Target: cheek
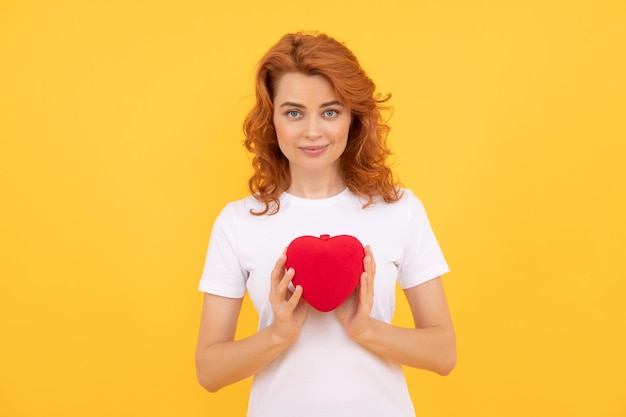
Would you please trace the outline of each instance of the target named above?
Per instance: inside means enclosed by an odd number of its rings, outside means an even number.
[[[349,133],[350,124],[348,123],[341,123],[343,124],[339,124],[335,125],[332,131],[332,135],[337,139],[335,140],[347,140]]]
[[[279,143],[283,140],[284,136],[284,133],[283,128],[279,125],[275,124],[274,127],[276,137]]]
[[[290,141],[292,135],[290,134],[288,129],[277,127],[276,128],[276,135],[279,146],[282,148],[282,146]]]
[[[275,131],[279,149],[284,156],[290,154],[292,146],[295,142],[293,130],[283,125],[278,124],[274,126]]]
[[[287,140],[294,135],[294,127],[292,126],[288,126],[283,123],[274,123],[274,127],[278,140],[281,141]]]

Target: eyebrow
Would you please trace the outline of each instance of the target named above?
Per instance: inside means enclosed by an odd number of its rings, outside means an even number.
[[[292,102],[284,102],[279,106],[280,108],[285,107],[293,107],[305,109],[307,107],[303,105],[298,103]],[[325,103],[324,103],[319,107],[322,108],[327,107],[335,105],[343,106],[343,104],[336,100]]]

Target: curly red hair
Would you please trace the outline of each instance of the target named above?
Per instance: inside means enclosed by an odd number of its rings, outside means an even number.
[[[365,73],[353,53],[343,44],[324,34],[295,33],[283,36],[260,60],[256,74],[256,103],[244,121],[245,148],[253,154],[252,164],[254,171],[248,185],[255,198],[265,204],[265,209],[259,212],[251,211],[255,215],[276,214],[280,207],[279,197],[290,185],[289,163],[279,148],[273,121],[273,101],[277,81],[284,73],[297,72],[309,75],[322,75],[329,80],[338,99],[352,109],[352,119],[346,148],[340,159],[340,167],[344,182],[349,189],[364,200],[364,207],[372,204],[378,195],[387,203],[397,201],[402,194],[387,163],[387,157],[391,154],[386,144],[389,128],[382,116],[381,112],[390,108],[384,104],[391,98],[390,94],[383,97],[375,92],[376,86]]]

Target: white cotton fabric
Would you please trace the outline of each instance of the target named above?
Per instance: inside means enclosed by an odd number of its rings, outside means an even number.
[[[448,267],[427,218],[423,205],[410,190],[404,190],[400,201],[390,204],[379,201],[365,208],[359,198],[347,190],[328,199],[310,200],[283,193],[280,199],[280,212],[271,216],[253,216],[249,210],[263,207],[253,196],[228,204],[215,221],[203,273],[199,285],[201,291],[232,298],[242,298],[248,291],[259,316],[259,330],[272,323],[273,315],[269,300],[270,274],[277,259],[294,238],[304,235],[353,235],[365,245],[370,245],[377,265],[374,287],[374,305],[371,316],[389,323],[394,313],[396,281],[403,289],[415,286],[448,272]],[[311,307],[298,341],[255,376],[249,400],[248,417],[370,417],[414,417],[414,411],[400,364],[383,360],[348,338],[332,312],[322,314]]]

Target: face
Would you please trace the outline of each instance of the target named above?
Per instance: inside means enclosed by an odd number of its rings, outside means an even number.
[[[273,120],[280,149],[288,160],[293,180],[311,175],[318,176],[322,175],[337,176],[339,172],[339,160],[346,146],[351,122],[351,111],[337,99],[330,82],[324,76],[295,73],[286,73],[278,80],[275,93]]]

